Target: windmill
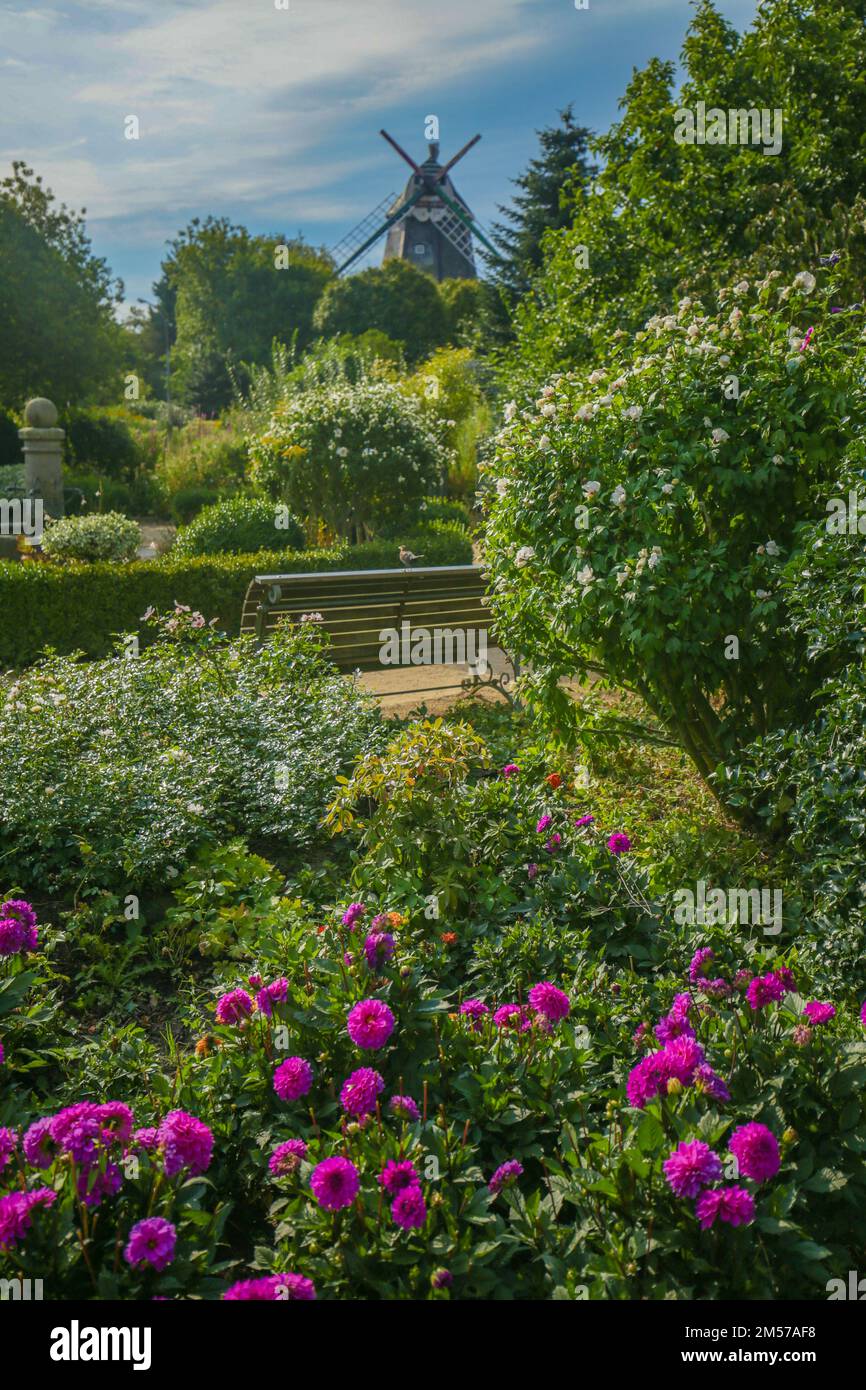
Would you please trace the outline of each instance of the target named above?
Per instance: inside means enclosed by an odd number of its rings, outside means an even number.
[[[440,281],[449,278],[477,278],[473,250],[473,235],[495,253],[495,249],[480,229],[471,211],[454,188],[449,176],[452,168],[482,138],[478,134],[444,165],[439,164],[439,144],[435,141],[429,144],[428,157],[420,167],[384,129],[379,132],[414,171],[400,196],[392,194],[378,205],[338,243],[333,252],[338,264],[338,273],[343,273],[383,235],[388,233],[383,260],[399,258],[408,260]]]

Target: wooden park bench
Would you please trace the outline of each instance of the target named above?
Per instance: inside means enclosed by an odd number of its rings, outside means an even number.
[[[245,598],[240,633],[253,634],[259,643],[266,641],[281,622],[319,621],[330,638],[330,657],[343,672],[371,672],[427,665],[469,665],[471,674],[459,683],[464,689],[493,688],[511,702],[509,688],[514,680],[507,668],[497,676],[488,662],[477,661],[482,633],[486,650],[497,646],[491,635],[482,565],[475,564],[372,570],[260,575],[251,580]],[[417,694],[450,687],[456,682],[396,691],[387,694]]]

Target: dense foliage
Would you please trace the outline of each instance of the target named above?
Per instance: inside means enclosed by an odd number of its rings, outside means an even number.
[[[99,561],[122,562],[134,559],[141,540],[138,524],[116,511],[96,514],[59,518],[48,523],[43,534],[42,547],[49,559],[60,562],[71,561],[95,562]]]
[[[236,497],[204,507],[192,523],[179,531],[173,554],[188,556],[227,553],[236,554],[283,548],[297,550],[304,549],[305,538],[303,529],[299,522],[287,512],[262,498]]]

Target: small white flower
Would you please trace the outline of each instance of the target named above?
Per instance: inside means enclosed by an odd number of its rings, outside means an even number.
[[[336,452],[338,457],[343,458],[347,457],[349,452],[345,445],[337,448]]]
[[[655,549],[649,557],[647,562],[650,569],[653,570],[661,563],[661,553]]]
[[[589,587],[593,581],[594,575],[591,565],[587,565],[576,574],[576,581],[584,587]]]
[[[772,540],[768,540],[765,547],[766,553],[771,556],[777,556],[780,552],[778,544]]]
[[[589,374],[588,381],[590,385],[595,385],[604,380],[606,374],[601,370],[597,369]]]
[[[538,441],[538,448],[543,451],[548,451],[552,447],[550,438],[547,434],[543,434]]]
[[[591,404],[584,404],[577,410],[575,418],[581,421],[588,421],[594,418],[595,413],[595,407]]]
[[[591,480],[586,482],[582,486],[582,491],[587,498],[590,498],[596,495],[601,489],[601,483],[597,481]]]
[[[719,358],[719,365],[723,367],[727,367],[731,360],[729,354],[722,354]]]
[[[624,414],[625,418],[636,421],[641,419],[643,412],[643,407],[639,405],[633,405],[625,409]]]
[[[549,402],[541,406],[540,414],[548,419],[556,416],[556,405]]]
[[[628,571],[624,569],[617,571],[616,576],[617,585],[621,587],[628,581],[629,575]]]
[[[610,388],[611,392],[622,390],[626,384],[626,377],[619,377],[612,382]]]
[[[664,495],[670,495],[673,491],[673,484],[669,483],[664,483],[661,490]]]
[[[734,308],[729,316],[728,322],[735,328],[741,321],[743,317],[742,311],[738,308]]]
[[[672,315],[668,315],[663,318],[662,323],[662,328],[669,331],[676,329],[678,325],[676,317]]]
[[[517,413],[517,406],[515,401],[511,400],[504,406],[504,417],[507,422],[513,421]]]
[[[551,398],[554,394],[554,387],[550,385],[546,385],[542,390],[542,397],[547,398]]]
[[[598,400],[598,406],[603,407],[610,407],[613,403],[613,397],[610,395],[605,395]]]
[[[759,588],[756,592],[756,597],[760,600],[766,599],[770,597],[769,592]]]
[[[619,506],[623,505],[626,499],[626,493],[624,488],[620,485],[618,485],[611,494],[611,502],[615,505]]]
[[[748,280],[743,280],[734,285],[734,292],[738,294],[744,294],[748,292],[750,286]]]
[[[507,478],[501,478],[496,481],[496,490],[499,496],[504,496],[509,489],[510,483]]]
[[[723,428],[717,428],[712,430],[712,441],[715,446],[719,446],[728,441],[729,435]]]
[[[799,289],[808,294],[814,291],[816,284],[815,278],[809,271],[800,271],[794,278],[793,287]]]
[[[524,567],[530,563],[535,557],[535,552],[533,547],[529,546],[525,546],[520,548],[515,556],[515,562],[518,567]]]
[[[779,466],[784,464],[786,459],[781,455],[778,454],[773,456],[772,461],[774,465]]]

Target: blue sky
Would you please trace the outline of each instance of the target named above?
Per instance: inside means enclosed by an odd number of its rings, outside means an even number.
[[[275,8],[285,0],[70,0],[30,5],[24,0],[0,0],[0,167],[24,158],[64,202],[84,208],[95,249],[125,281],[127,301],[150,294],[166,241],[194,216],[224,215],[256,232],[303,234],[309,242],[331,246],[381,199],[404,185],[407,167],[376,133],[383,124],[416,159],[424,154],[424,117],[439,116],[443,156],[449,156],[479,130],[484,138],[455,171],[455,184],[484,225],[510,195],[510,180],[536,151],[535,129],[555,121],[558,110],[572,101],[579,121],[599,131],[610,125],[632,70],[654,56],[676,59],[693,10],[688,0],[589,0],[589,10],[575,10],[574,0],[288,0],[288,9]],[[719,9],[742,30],[755,13],[755,0],[719,0]],[[139,118],[139,140],[125,139],[124,123],[131,114]]]

